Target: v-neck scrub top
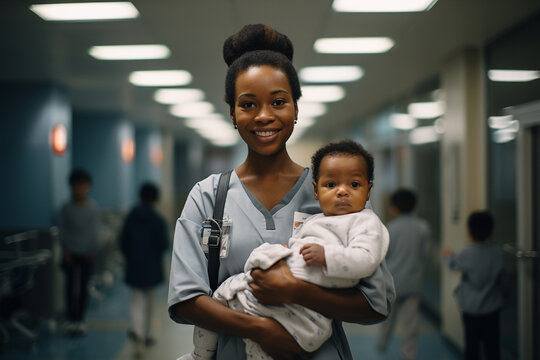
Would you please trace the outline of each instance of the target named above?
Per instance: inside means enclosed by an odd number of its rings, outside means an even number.
[[[270,212],[256,199],[242,183],[234,171],[232,172],[223,215],[232,219],[228,256],[220,261],[218,284],[230,276],[243,272],[245,263],[252,250],[265,242],[275,244],[286,244],[291,236],[295,211],[313,214],[321,212],[318,202],[314,198],[311,180],[311,170],[305,169],[298,181],[278,204]],[[207,260],[200,246],[200,237],[202,222],[213,215],[214,203],[220,174],[213,174],[196,184],[190,192],[181,215],[176,224],[171,267],[168,302],[170,316],[175,322],[186,323],[171,311],[172,305],[200,295],[211,295],[207,270]],[[395,297],[392,276],[383,262],[371,277],[362,279],[357,287],[364,295],[374,310],[386,316]],[[340,321],[333,321],[333,336],[313,355],[312,360],[335,359],[353,359]],[[245,359],[245,345],[241,338],[221,335],[218,344],[217,359]]]

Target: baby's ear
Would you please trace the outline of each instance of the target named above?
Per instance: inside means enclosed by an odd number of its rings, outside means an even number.
[[[314,180],[312,183],[314,188],[314,196],[317,201],[318,199],[318,193],[317,184]]]

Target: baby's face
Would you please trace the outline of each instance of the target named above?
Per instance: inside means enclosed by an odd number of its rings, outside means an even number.
[[[367,164],[365,160],[362,156],[343,154],[336,155],[328,155],[323,158],[319,167],[319,179],[317,183],[313,182],[315,193],[315,197],[318,201],[323,212],[326,216],[342,215],[360,211],[364,209],[366,203],[369,199],[371,185],[368,178],[367,171]]]

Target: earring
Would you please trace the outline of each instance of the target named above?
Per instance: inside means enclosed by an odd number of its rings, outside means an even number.
[[[238,129],[238,128],[236,124],[234,124],[234,129]]]
[[[297,124],[297,119],[295,119],[294,122],[294,124]]]

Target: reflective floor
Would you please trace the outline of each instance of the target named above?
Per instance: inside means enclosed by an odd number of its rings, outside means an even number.
[[[52,322],[41,325],[39,339],[32,345],[27,341],[17,338],[5,347],[0,356],[3,360],[124,360],[134,359],[132,345],[127,336],[129,300],[129,289],[119,282],[113,288],[103,292],[103,301],[92,300],[88,314],[88,332],[86,336],[78,338],[67,337],[60,326],[55,326]],[[178,325],[169,320],[166,309],[166,290],[164,286],[158,289],[152,326],[153,336],[157,339],[157,343],[146,350],[143,359],[175,359],[180,355],[190,351],[192,347],[192,326]],[[397,332],[390,344],[388,351],[384,355],[376,351],[377,326],[363,326],[352,324],[344,324],[355,359],[376,360],[399,359],[400,329],[403,325],[398,323]],[[460,355],[443,340],[435,326],[423,316],[419,344],[418,359],[432,359],[455,360],[460,359]]]

